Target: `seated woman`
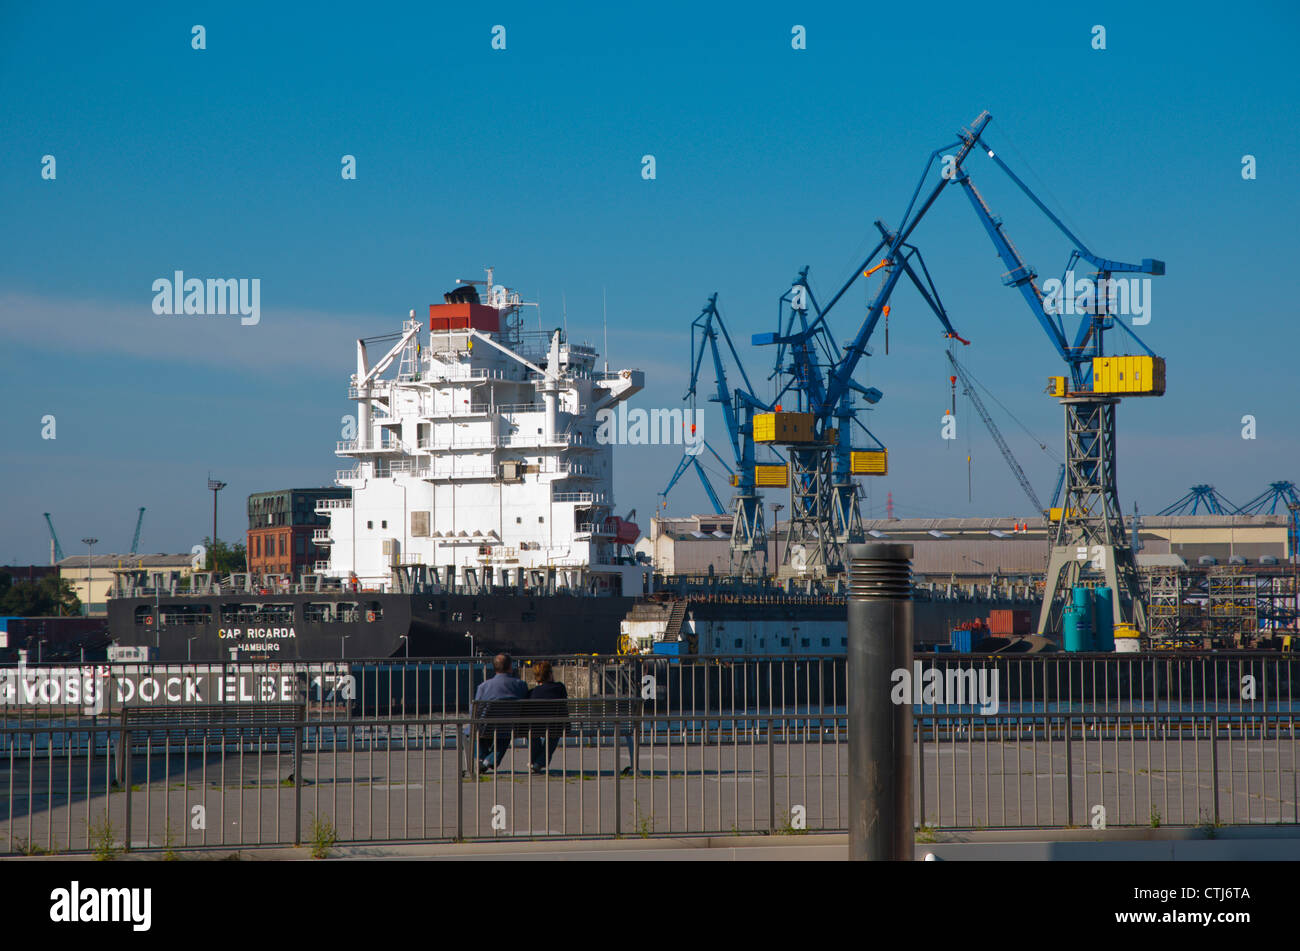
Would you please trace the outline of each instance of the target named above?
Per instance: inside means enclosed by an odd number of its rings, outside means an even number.
[[[529,700],[538,701],[537,716],[551,718],[567,718],[568,712],[566,700],[568,695],[565,685],[554,680],[551,662],[543,661],[532,667],[537,684],[528,693]],[[534,774],[544,772],[567,727],[567,723],[557,722],[539,724],[532,728],[531,757],[531,769]]]

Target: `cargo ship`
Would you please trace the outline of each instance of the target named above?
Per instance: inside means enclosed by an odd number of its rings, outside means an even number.
[[[356,407],[355,433],[334,446],[351,467],[336,471],[334,483],[349,493],[315,503],[329,526],[316,529],[312,542],[330,555],[299,575],[195,572],[184,581],[175,573],[119,569],[107,611],[113,644],[157,661],[257,661],[462,656],[507,650],[525,656],[637,650],[680,635],[683,621],[699,653],[841,652],[845,643],[846,603],[842,587],[824,581],[748,582],[722,578],[662,585],[648,556],[633,550],[640,529],[614,509],[613,448],[600,426],[646,382],[641,370],[599,368],[596,349],[570,340],[563,329],[525,330],[525,301],[487,272],[486,281],[461,281],[420,320],[413,311],[396,333],[356,341],[356,369],[347,386]],[[987,614],[990,604],[918,603],[918,619],[944,639],[954,622]]]

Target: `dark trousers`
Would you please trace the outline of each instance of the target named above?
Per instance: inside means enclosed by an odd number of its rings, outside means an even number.
[[[537,769],[545,769],[563,737],[563,731],[548,731],[542,730],[534,734],[531,741],[530,751],[531,765]]]
[[[478,757],[481,762],[496,768],[504,758],[511,745],[513,736],[511,730],[489,730],[479,734],[478,747]]]

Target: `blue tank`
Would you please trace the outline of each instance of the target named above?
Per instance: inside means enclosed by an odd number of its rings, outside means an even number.
[[[1076,652],[1097,650],[1093,635],[1093,605],[1092,588],[1077,587],[1072,590],[1071,602],[1066,607],[1063,626],[1065,650]]]
[[[1115,652],[1113,614],[1113,591],[1107,586],[1100,586],[1095,589],[1094,603],[1095,607],[1094,616],[1094,638],[1097,650],[1104,652]]]

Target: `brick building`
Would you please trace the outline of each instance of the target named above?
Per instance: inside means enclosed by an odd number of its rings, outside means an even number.
[[[296,488],[252,494],[248,498],[249,527],[247,541],[249,571],[256,573],[281,573],[296,576],[313,571],[317,562],[328,559],[328,550],[315,544],[314,537],[317,529],[328,529],[329,516],[315,511],[318,500],[351,498],[351,490],[344,488]]]

